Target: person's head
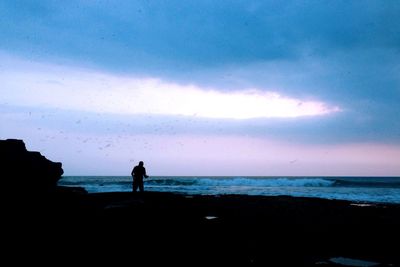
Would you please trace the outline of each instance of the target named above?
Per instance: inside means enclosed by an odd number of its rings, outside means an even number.
[[[139,164],[139,166],[143,166],[144,165],[143,161],[140,161]]]

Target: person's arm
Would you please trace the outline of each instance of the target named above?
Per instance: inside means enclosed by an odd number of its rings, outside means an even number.
[[[146,169],[144,167],[144,177],[146,178],[150,177],[146,174]]]

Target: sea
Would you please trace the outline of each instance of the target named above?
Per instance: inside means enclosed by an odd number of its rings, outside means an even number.
[[[275,177],[219,176],[202,176],[198,177],[192,176],[153,176],[144,180],[145,191],[162,192],[170,192],[191,195],[219,195],[230,194],[272,196],[283,195],[305,197],[314,197],[328,199],[350,200],[354,202],[369,203],[400,203],[400,177]],[[128,176],[64,176],[59,180],[58,184],[64,186],[77,186],[85,188],[89,193],[108,192],[127,192],[132,191],[132,177]]]
[[[272,196],[285,195],[298,197],[315,197],[319,198],[349,200],[354,202],[383,203],[400,203],[400,177],[275,177],[219,176],[152,176],[144,180],[145,191],[162,192],[170,192],[191,195],[219,195],[230,194]],[[132,177],[128,176],[64,176],[59,180],[58,184],[64,186],[77,186],[82,187],[90,193],[109,192],[127,192],[132,191]]]

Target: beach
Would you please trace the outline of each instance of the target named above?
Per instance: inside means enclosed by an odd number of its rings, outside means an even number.
[[[400,257],[396,243],[400,236],[400,204],[362,204],[349,201],[283,196],[213,195],[194,195],[152,192],[142,194],[129,192],[87,193],[81,188],[59,187],[52,193],[40,196],[25,193],[8,199],[3,225],[6,248],[4,255],[29,255],[30,262],[49,263],[59,262],[74,263],[79,262],[142,265],[205,265],[274,266],[342,266],[334,259],[355,259],[368,262],[364,266],[399,266]],[[16,264],[25,257],[11,257]]]

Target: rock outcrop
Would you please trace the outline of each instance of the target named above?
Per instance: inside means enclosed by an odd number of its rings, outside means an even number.
[[[5,140],[0,140],[0,171],[1,175],[0,186],[2,193],[24,192],[27,193],[31,192],[35,193],[48,192],[53,190],[57,187],[57,183],[63,174],[62,163],[58,162],[53,162],[49,160],[39,152],[27,151],[25,144],[22,140],[14,139],[9,139]]]

